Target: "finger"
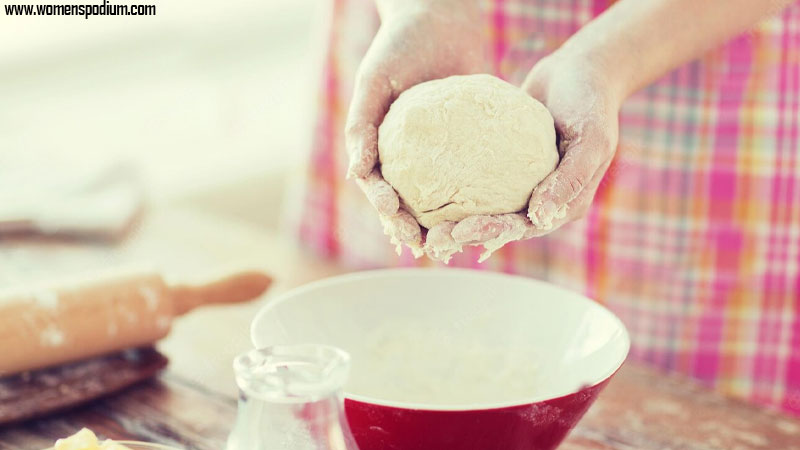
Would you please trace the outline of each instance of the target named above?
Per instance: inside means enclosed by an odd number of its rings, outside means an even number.
[[[509,242],[517,241],[523,238],[527,229],[530,228],[530,222],[524,214],[507,214],[496,217],[505,223],[504,230],[497,236],[482,243],[484,250],[477,261],[481,263],[490,257],[493,252],[499,249]]]
[[[359,74],[355,83],[353,95],[348,112],[345,133],[346,146],[349,157],[348,177],[362,178],[367,176],[376,164],[378,160],[378,128],[391,102],[392,96],[392,87],[388,78],[371,69],[362,69]]]
[[[494,239],[513,228],[517,228],[527,221],[524,217],[519,214],[508,214],[506,215],[485,215],[471,216],[464,219],[455,226],[452,232],[452,236],[457,243],[464,244],[480,244],[486,241]]]
[[[471,216],[459,222],[454,228],[451,234],[456,242],[462,244],[482,244],[502,236],[512,236],[512,240],[516,239],[533,237],[541,234],[539,229],[534,228],[524,213],[510,213],[512,214]]]
[[[570,221],[576,220],[585,216],[594,200],[599,187],[604,180],[608,170],[613,160],[609,160],[602,165],[597,171],[588,185],[583,190],[580,195],[573,200],[568,206],[569,212],[568,216]]]
[[[558,222],[567,217],[569,203],[580,195],[584,188],[591,182],[599,168],[605,163],[605,148],[592,145],[583,145],[579,139],[577,146],[569,147],[570,143],[566,141],[567,149],[560,163],[554,172],[549,175],[534,189],[529,203],[528,216],[535,227],[544,230],[554,230],[554,223]]]
[[[509,242],[535,236],[537,232],[523,213],[514,213],[492,216],[474,216],[464,219],[455,226],[452,232],[455,242],[474,245],[482,244],[485,250],[479,258],[479,262],[483,262],[495,251]]]
[[[380,219],[384,227],[384,233],[390,237],[392,243],[395,244],[398,255],[402,253],[402,245],[406,245],[411,250],[413,255],[418,258],[424,253],[422,247],[422,234],[421,229],[417,221],[411,214],[404,210],[400,209],[395,216],[379,215]]]
[[[448,263],[451,257],[454,253],[462,251],[462,245],[456,242],[452,235],[452,229],[456,226],[456,222],[446,221],[432,227],[427,233],[426,240],[424,247],[425,252],[432,258]]]
[[[382,177],[378,169],[374,169],[364,178],[355,179],[357,184],[365,194],[370,202],[380,214],[391,216],[397,214],[399,207],[399,197],[395,191]]]
[[[547,234],[559,228],[565,224],[582,218],[586,213],[591,205],[597,190],[604,177],[606,171],[611,162],[609,161],[602,166],[595,174],[590,182],[584,188],[578,196],[565,206],[563,215],[559,215],[553,219],[551,228],[543,229],[533,226],[534,230],[540,235]]]

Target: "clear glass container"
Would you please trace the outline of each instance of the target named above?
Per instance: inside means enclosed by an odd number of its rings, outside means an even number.
[[[350,360],[348,353],[334,347],[319,345],[293,345],[289,346],[276,346],[250,351],[239,356],[234,361],[234,369],[240,392],[236,424],[228,440],[226,450],[357,450],[345,417],[343,407],[342,388],[349,374]]]

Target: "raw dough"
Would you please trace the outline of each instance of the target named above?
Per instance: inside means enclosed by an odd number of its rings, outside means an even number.
[[[542,104],[517,87],[490,75],[481,74],[451,77],[419,84],[402,93],[392,105],[379,129],[379,152],[382,175],[397,191],[405,208],[427,229],[445,221],[459,221],[471,215],[500,214],[520,211],[526,208],[534,187],[556,167],[558,158],[553,118]]]

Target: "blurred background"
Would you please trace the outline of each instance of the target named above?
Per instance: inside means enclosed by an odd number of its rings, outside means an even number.
[[[0,12],[0,283],[0,288],[127,264],[151,266],[172,281],[206,283],[231,269],[250,265],[276,278],[275,293],[304,281],[295,277],[317,278],[328,272],[309,264],[280,230],[286,185],[300,172],[311,135],[329,3],[316,0],[141,0],[157,6],[157,15],[144,17],[10,16]],[[175,324],[175,330],[158,348],[170,357],[172,370],[220,391],[235,392],[229,363],[236,354],[251,347],[248,328],[260,302],[198,311]],[[78,0],[44,0],[34,4],[95,3]]]
[[[145,0],[158,6],[156,17],[25,17],[0,15],[0,159],[0,177],[16,183],[0,183],[0,198],[22,200],[19,179],[20,165],[38,168],[30,178],[50,178],[39,170],[46,165],[68,175],[82,167],[124,161],[142,180],[148,202],[154,205],[192,205],[272,226],[277,224],[276,208],[282,199],[286,177],[301,163],[310,129],[318,69],[314,70],[322,51],[324,15],[328,3],[311,0],[169,0]]]

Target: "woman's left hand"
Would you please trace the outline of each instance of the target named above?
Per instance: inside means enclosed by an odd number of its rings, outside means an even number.
[[[451,222],[438,225],[429,231],[426,248],[436,257],[449,257],[449,251],[434,255],[432,250],[438,247],[455,251],[463,245],[485,244],[490,251],[510,241],[544,235],[571,221],[582,218],[588,210],[600,183],[615,154],[618,140],[618,114],[624,90],[617,81],[606,75],[611,70],[604,70],[602,64],[592,62],[591,58],[563,55],[557,52],[539,61],[533,68],[523,84],[523,89],[546,106],[554,117],[561,159],[557,168],[534,189],[526,212],[512,214],[469,217],[456,224]]]

